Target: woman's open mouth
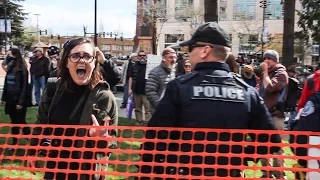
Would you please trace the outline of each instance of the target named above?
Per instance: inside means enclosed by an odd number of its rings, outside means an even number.
[[[76,70],[77,75],[79,78],[83,78],[85,76],[86,72],[86,71],[85,67],[78,67]]]

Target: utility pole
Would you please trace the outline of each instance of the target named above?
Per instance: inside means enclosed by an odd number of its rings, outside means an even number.
[[[95,4],[94,7],[95,5],[94,10],[94,42],[95,46],[98,46],[97,37],[97,0],[95,0]]]
[[[265,23],[265,9],[266,9],[268,4],[268,0],[262,0],[264,1],[260,1],[261,5],[260,7],[263,8],[263,17],[262,21],[263,25],[262,23],[262,27],[261,42],[262,40],[261,49],[262,57],[263,59],[264,47],[264,43],[265,45],[264,39]]]
[[[40,41],[40,34],[39,25],[38,16],[41,14],[34,14],[37,18],[37,34],[38,44]]]
[[[5,49],[5,54],[7,51],[7,43],[8,45],[7,39],[8,41],[7,34],[7,0],[4,0],[4,15],[5,21],[4,19],[5,31],[5,43],[4,41]]]

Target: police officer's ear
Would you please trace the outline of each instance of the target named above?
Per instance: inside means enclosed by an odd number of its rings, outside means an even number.
[[[212,48],[208,47],[210,46],[206,46],[204,47],[199,49],[199,54],[201,59],[204,59],[208,57],[211,52],[212,54]]]

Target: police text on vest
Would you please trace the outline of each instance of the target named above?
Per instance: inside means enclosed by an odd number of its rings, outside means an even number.
[[[192,99],[201,99],[216,100],[227,101],[240,102],[244,102],[245,98],[244,97],[244,90],[232,87],[208,86],[193,86],[193,94]]]

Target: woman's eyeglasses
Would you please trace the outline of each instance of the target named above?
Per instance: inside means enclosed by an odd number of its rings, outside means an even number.
[[[80,54],[76,53],[74,54],[69,55],[69,60],[74,63],[76,63],[80,61],[82,59],[86,62],[91,63],[93,60],[94,58],[95,57],[88,54],[84,54],[82,57]]]

